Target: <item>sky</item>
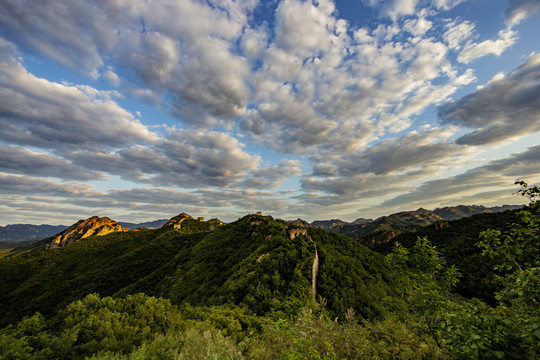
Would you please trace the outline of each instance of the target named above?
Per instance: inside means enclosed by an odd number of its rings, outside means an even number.
[[[269,0],[0,0],[0,225],[19,223],[68,225],[96,214],[120,221],[139,222],[172,217],[180,213],[230,221],[258,211],[283,219],[340,219],[373,218],[400,211],[468,204],[491,206],[526,203],[514,194],[518,177],[532,184],[540,181],[540,0]]]

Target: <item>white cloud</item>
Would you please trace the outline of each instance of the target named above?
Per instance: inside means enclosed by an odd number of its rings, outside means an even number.
[[[458,50],[462,48],[464,42],[466,42],[473,34],[475,27],[470,21],[464,21],[459,23],[452,22],[447,25],[448,29],[446,31],[443,35],[443,38],[448,45],[449,49]]]
[[[65,197],[70,198],[99,196],[103,193],[90,188],[86,185],[78,183],[60,183],[44,178],[39,178],[22,175],[5,174],[0,172],[0,193],[5,194],[24,194],[24,196],[37,195],[42,196]]]
[[[275,166],[271,167],[255,169],[246,180],[238,185],[239,187],[244,188],[267,189],[274,189],[278,187],[287,179],[291,177],[300,175],[302,172],[302,165],[300,161],[294,160],[287,160],[289,161],[284,161]]]
[[[111,67],[107,67],[109,68],[101,75],[114,86],[117,87],[119,87],[121,83],[121,80]]]
[[[513,45],[518,39],[518,35],[516,31],[509,29],[505,29],[498,32],[499,39],[493,40],[487,40],[477,43],[468,42],[458,56],[458,61],[467,64],[471,63],[474,60],[489,54],[493,54],[497,56],[501,55],[506,49]]]
[[[157,186],[174,186],[188,188],[194,188],[202,186],[227,186],[243,180],[248,176],[250,171],[255,170],[260,162],[260,158],[246,153],[243,149],[243,145],[234,138],[224,133],[189,130],[176,130],[160,141],[151,146],[135,145],[115,152],[73,151],[62,154],[68,159],[79,164],[83,164],[87,168],[118,175],[125,179],[133,181],[153,184]]]
[[[403,26],[403,29],[409,32],[413,35],[417,36],[421,36],[425,34],[428,30],[432,28],[433,24],[432,22],[422,17],[419,18],[406,20]]]
[[[78,69],[93,77],[97,77],[100,72],[116,86],[124,76],[129,77],[134,73],[142,83],[155,91],[166,91],[173,95],[172,113],[188,123],[205,125],[213,122],[213,117],[233,117],[241,114],[244,110],[247,92],[244,80],[248,70],[244,59],[229,44],[240,38],[249,13],[256,5],[256,1],[216,2],[214,7],[195,0],[134,2],[130,1],[102,2],[97,5],[91,1],[75,0],[68,3],[57,0],[47,0],[38,7],[26,1],[8,1],[0,3],[0,23],[9,37],[39,53],[44,54],[59,62]],[[118,72],[112,73],[106,62],[111,60]]]
[[[432,103],[436,103],[462,85],[456,82],[454,87],[433,85],[442,76],[454,77],[456,72],[447,60],[447,50],[443,43],[424,37],[433,24],[426,11],[419,9],[418,18],[408,20],[402,28],[398,23],[373,29],[353,29],[343,20],[337,19],[333,2],[328,0],[315,2],[290,0],[281,2],[276,10],[274,29],[265,25],[250,27],[250,15],[259,4],[255,1],[200,2],[191,0],[134,2],[125,0],[103,4],[98,12],[89,11],[90,3],[80,0],[63,8],[66,26],[70,27],[69,44],[83,31],[71,14],[87,12],[85,22],[100,45],[86,47],[92,50],[89,54],[74,46],[65,62],[76,63],[76,57],[87,57],[88,68],[97,69],[115,86],[124,86],[123,92],[164,108],[187,125],[198,128],[216,127],[230,129],[237,124],[255,139],[280,152],[305,153],[319,147],[348,150],[357,148],[388,130],[401,131],[411,123],[407,117],[416,114]],[[396,16],[409,13],[424,4],[416,1],[373,2]],[[37,29],[33,27],[24,30],[28,34],[15,36],[16,24],[6,19],[5,24],[14,38],[27,43]],[[51,11],[42,20],[41,27],[49,33],[55,31],[59,15]],[[22,9],[21,19],[40,15],[35,6]],[[54,36],[43,40],[46,47],[61,48]],[[418,98],[429,90],[433,102]],[[15,11],[17,4],[8,1],[6,10]],[[450,3],[436,2],[435,8],[448,8]],[[404,111],[398,117],[393,116],[397,106]],[[108,23],[101,29],[96,29],[102,20]],[[102,10],[107,16],[98,19]],[[404,28],[412,34],[405,37]],[[56,1],[49,0],[52,9]]]
[[[455,124],[475,129],[474,131],[464,135],[456,141],[461,144],[478,145],[500,142],[540,131],[540,54],[530,56],[519,68],[504,76],[498,74],[487,84],[475,92],[460,99],[447,103],[439,108],[439,117],[444,124]]]
[[[299,201],[311,204],[309,211],[349,211],[356,201],[376,204],[375,196],[390,199],[431,180],[468,158],[474,146],[515,138],[539,130],[537,55],[511,74],[497,76],[473,94],[440,107],[441,122],[447,128],[435,128],[429,108],[447,101],[457,90],[475,80],[474,70],[462,66],[488,54],[499,55],[519,39],[512,28],[501,30],[497,39],[479,41],[472,20],[447,20],[440,16],[463,0],[365,0],[386,19],[357,28],[339,18],[332,1],[286,0],[274,3],[251,0],[163,0],[135,1],[44,0],[44,10],[26,0],[5,0],[0,5],[0,31],[9,41],[0,38],[0,142],[0,146],[11,197],[25,189],[14,182],[45,189],[47,199],[65,194],[70,207],[100,209],[120,205],[138,217],[146,211],[174,211],[178,202],[195,211],[221,209],[231,216],[262,208],[283,213],[300,212]],[[106,92],[89,85],[55,82],[33,75],[24,67],[17,46],[24,56],[45,55],[62,65],[70,66],[114,89]],[[178,118],[182,124],[163,124],[169,133],[161,137],[139,122],[136,109],[128,111],[119,104],[132,104],[140,99]],[[44,177],[83,181],[117,176],[136,184],[133,190],[111,190],[81,199],[68,194],[86,186],[81,183],[57,184]],[[532,10],[530,1],[511,1],[506,16],[509,27],[516,24]],[[276,154],[306,154],[302,161],[278,161],[252,154],[263,146]],[[302,188],[293,195],[279,192],[283,184],[296,183],[299,176]],[[30,191],[34,199],[22,196],[25,206],[47,204]],[[272,9],[275,21],[259,21],[258,14]],[[423,124],[423,132],[412,131]],[[451,138],[461,135],[456,144]],[[243,144],[255,145],[255,151]]]
[[[505,12],[506,23],[511,26],[519,24],[520,22],[536,13],[540,12],[540,2],[537,0],[509,0],[508,5]]]
[[[432,8],[439,10],[448,10],[467,0],[433,0],[429,1],[415,0],[362,0],[364,4],[378,10],[382,16],[386,16],[396,22],[399,18],[414,14],[415,14],[421,6],[429,6]]]
[[[400,17],[406,15],[410,15],[414,13],[417,5],[421,0],[363,0],[366,4],[372,7],[379,9],[382,15],[389,17],[395,21]]]
[[[449,10],[454,7],[466,1],[467,0],[432,0],[433,6],[438,9],[443,10]]]
[[[137,142],[155,142],[158,136],[151,132],[129,113],[112,100],[110,92],[103,92],[87,86],[75,86],[56,83],[29,74],[13,54],[3,52],[0,56],[0,111],[0,123],[3,130],[0,134],[0,139],[17,144],[37,146],[52,149],[75,146],[85,148],[117,147]]]
[[[0,168],[3,172],[44,177],[53,177],[62,179],[77,180],[103,180],[107,178],[103,173],[90,170],[78,164],[75,164],[60,157],[45,154],[18,147],[0,145]]]
[[[479,193],[485,192],[485,189],[509,188],[516,178],[534,179],[540,177],[540,146],[534,146],[521,153],[516,153],[502,159],[492,161],[485,165],[471,169],[458,175],[426,182],[411,191],[382,203],[380,207],[397,208],[407,205],[412,208],[429,205],[430,201],[437,206],[451,200],[455,203],[460,196],[472,199]],[[490,199],[493,204],[501,205],[503,198],[508,199],[511,192],[507,190],[506,193],[498,191],[499,197]],[[513,202],[517,203],[521,200],[516,198]]]
[[[0,2],[0,23],[5,32],[13,38],[40,53],[44,54],[57,61],[71,67],[80,69],[93,76],[97,75],[97,70],[104,65],[100,54],[113,48],[117,40],[113,25],[122,23],[119,13],[102,6],[96,6],[90,2],[82,0],[75,0],[67,2],[55,0],[44,0],[37,6],[32,0],[8,0]]]

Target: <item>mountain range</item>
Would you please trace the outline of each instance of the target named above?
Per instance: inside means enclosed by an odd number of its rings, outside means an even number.
[[[56,235],[69,228],[69,226],[63,225],[52,225],[14,224],[10,224],[12,225],[0,226],[0,249],[4,248],[8,248],[30,242],[47,238],[51,236]],[[121,227],[127,230],[133,230],[139,228],[143,228],[150,229],[159,228],[165,224],[169,219],[160,219],[157,220],[139,223],[121,222],[117,222]]]
[[[261,315],[271,312],[289,313],[313,304],[322,296],[329,310],[341,316],[351,307],[365,318],[376,318],[386,311],[380,299],[395,294],[391,272],[383,257],[343,235],[305,226],[300,222],[288,222],[261,215],[249,215],[232,223],[219,225],[219,220],[197,220],[186,214],[179,214],[158,230],[118,231],[99,236],[88,236],[82,241],[70,242],[58,249],[32,252],[23,257],[13,253],[0,258],[0,301],[4,314],[2,322],[12,321],[39,310],[43,315],[52,314],[74,300],[94,291],[106,296],[112,295],[123,296],[143,291],[147,294],[171,299],[175,303],[187,303],[203,305],[216,305],[230,303],[246,306]],[[92,224],[114,226],[109,218],[92,218],[64,231],[60,238],[65,239]]]
[[[424,226],[432,224],[438,221],[445,221],[454,220],[482,213],[494,213],[521,208],[523,205],[507,205],[492,207],[458,205],[460,206],[438,208],[432,211],[421,208],[415,211],[405,211],[378,218],[374,220],[361,218],[348,222],[337,219],[331,220],[316,220],[310,223],[303,222],[310,226],[338,232],[357,240],[375,232],[386,232],[387,236],[392,236],[405,229],[417,226]],[[15,224],[14,225],[0,226],[0,249],[17,246],[17,242],[26,242],[44,239],[68,229],[66,225],[47,225]],[[116,222],[120,227],[126,230],[133,230],[138,228],[157,229],[165,225],[170,220],[166,219],[161,219],[142,223]],[[218,224],[223,222],[215,218]]]
[[[271,359],[276,358],[370,358],[399,359],[422,358],[484,358],[533,359],[538,352],[534,344],[534,326],[527,326],[520,313],[499,302],[500,292],[506,284],[494,270],[497,260],[483,255],[477,244],[483,230],[506,233],[519,230],[525,211],[492,212],[481,208],[437,209],[444,216],[459,216],[481,210],[478,214],[451,221],[425,209],[394,214],[374,220],[360,219],[350,223],[337,220],[308,223],[302,220],[286,221],[259,214],[247,215],[227,225],[217,219],[205,220],[182,213],[168,220],[158,229],[127,229],[112,219],[95,217],[80,221],[58,234],[19,248],[0,251],[0,359],[63,358],[171,358],[171,349],[184,354],[175,358],[210,358],[202,342],[216,339],[213,348],[222,350],[224,342],[236,344],[230,355],[211,358]],[[468,356],[469,350],[462,344],[485,339],[483,346],[497,352],[496,356]],[[374,231],[356,241],[335,231],[325,231],[322,225],[338,230],[371,227]],[[530,324],[539,323],[535,303],[522,301]],[[201,349],[200,356],[189,356],[184,351],[189,343]],[[389,231],[396,233],[384,241],[373,241]],[[461,271],[462,280],[451,294]],[[386,226],[400,229],[376,231]],[[288,356],[278,354],[289,348]],[[261,358],[261,350],[270,354]],[[130,356],[134,350],[143,352]],[[314,338],[314,331],[322,335]]]
[[[404,230],[415,228],[419,226],[425,226],[440,222],[456,220],[478,214],[495,213],[522,208],[522,205],[507,205],[492,207],[487,207],[475,205],[468,206],[464,205],[458,205],[460,206],[437,208],[433,211],[420,208],[414,211],[406,211],[380,217],[374,220],[361,218],[355,220],[351,222],[345,222],[339,219],[331,220],[314,221],[309,225],[330,231],[334,231],[343,234],[356,240],[359,240],[373,233],[378,233],[385,241],[395,236]]]

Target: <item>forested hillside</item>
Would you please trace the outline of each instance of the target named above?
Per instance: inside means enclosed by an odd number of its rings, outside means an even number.
[[[477,214],[473,216],[446,222],[440,222],[426,226],[418,227],[400,233],[388,240],[381,241],[389,235],[385,232],[373,233],[360,240],[372,249],[383,254],[391,252],[395,243],[400,243],[406,247],[413,247],[418,237],[427,237],[446,259],[449,264],[459,267],[463,275],[456,289],[457,292],[468,298],[477,297],[493,304],[495,291],[499,290],[502,285],[493,272],[494,261],[482,255],[482,251],[477,245],[481,232],[491,229],[497,229],[501,231],[509,231],[515,222],[519,222],[519,210],[498,213]]]
[[[378,253],[343,235],[307,226],[300,221],[287,222],[260,215],[249,215],[230,224],[198,221],[183,213],[158,230],[126,231],[91,237],[54,249],[9,254],[0,260],[0,359],[30,359],[83,358],[106,359],[233,358],[244,359],[307,358],[345,359],[353,358],[396,359],[535,359],[540,350],[539,279],[540,210],[537,201],[539,191],[524,184],[522,192],[531,199],[531,206],[522,211],[482,215],[427,227],[395,237],[391,242],[374,246]]]
[[[59,249],[44,251],[3,259],[0,263],[0,304],[5,312],[1,320],[3,325],[39,311],[46,316],[52,315],[71,302],[95,291],[103,296],[121,296],[141,292],[154,296],[166,297],[176,304],[186,302],[199,305],[233,304],[246,306],[258,315],[296,313],[303,307],[315,305],[316,296],[326,299],[328,309],[336,316],[343,316],[349,307],[366,318],[380,317],[386,311],[380,299],[397,294],[392,282],[395,276],[382,256],[341,235],[328,233],[318,229],[308,229],[267,217],[252,215],[209,232],[209,225],[193,220],[185,220],[180,229],[169,227],[157,230],[122,232],[87,239]],[[316,294],[312,294],[313,264],[317,253],[319,263],[316,284]]]

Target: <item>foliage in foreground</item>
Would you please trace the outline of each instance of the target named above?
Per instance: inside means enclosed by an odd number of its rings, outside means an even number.
[[[102,298],[94,294],[69,305],[54,318],[49,321],[39,314],[24,319],[16,325],[10,326],[0,331],[0,359],[53,359],[57,358],[74,359],[89,357],[97,359],[161,359],[184,358],[205,359],[209,358],[266,359],[286,358],[335,359],[362,358],[401,359],[426,357],[431,358],[446,357],[432,339],[419,336],[411,325],[390,317],[383,321],[373,323],[356,321],[352,310],[342,322],[329,319],[323,309],[316,314],[307,309],[294,319],[271,320],[266,318],[252,316],[244,309],[233,307],[194,308],[190,306],[176,307],[167,300],[139,294],[117,299],[108,297]]]

